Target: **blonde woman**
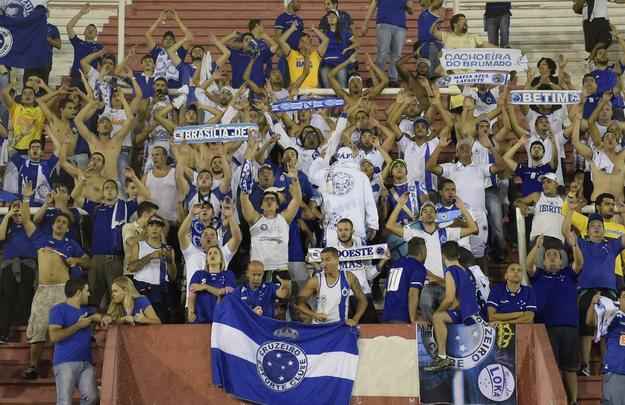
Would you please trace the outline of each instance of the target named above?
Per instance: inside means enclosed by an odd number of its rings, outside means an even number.
[[[190,282],[190,287],[188,311],[188,321],[194,323],[212,323],[214,310],[219,298],[226,294],[233,292],[236,286],[236,282],[233,272],[225,270],[225,261],[221,249],[217,246],[210,246],[207,251],[205,268],[194,273]]]
[[[161,322],[150,302],[147,298],[139,294],[131,279],[125,276],[121,276],[114,279],[112,283],[111,294],[111,301],[106,315],[103,319],[103,323],[108,324],[112,322],[132,324],[160,324]]]

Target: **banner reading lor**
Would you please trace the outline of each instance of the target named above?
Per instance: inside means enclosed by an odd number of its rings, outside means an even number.
[[[511,324],[500,324],[495,328],[481,322],[472,326],[448,325],[447,353],[455,363],[454,367],[446,370],[431,372],[425,370],[437,352],[432,327],[424,324],[417,324],[417,336],[420,389],[420,404],[475,404],[486,405],[493,404],[516,405],[515,352],[515,326]]]

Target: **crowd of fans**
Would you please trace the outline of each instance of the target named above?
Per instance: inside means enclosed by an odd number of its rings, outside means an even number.
[[[545,323],[571,404],[577,401],[577,373],[588,375],[594,323],[586,319],[600,295],[624,302],[622,252],[625,241],[624,101],[621,80],[625,57],[610,61],[607,49],[612,44],[625,53],[625,38],[608,22],[606,1],[575,1],[575,9],[583,14],[589,69],[581,82],[572,81],[565,58],[542,58],[521,85],[521,72],[513,72],[510,84],[466,86],[457,96],[442,96],[435,80],[445,75],[438,58],[442,48],[509,47],[510,2],[487,3],[485,17],[489,40],[469,32],[464,14],[453,15],[449,32],[439,29],[443,0],[422,1],[415,47],[406,53],[406,15],[414,12],[412,1],[372,0],[361,30],[335,0],[324,0],[325,12],[317,27],[298,16],[299,0],[290,0],[267,33],[261,20],[251,19],[245,31],[210,39],[220,53],[212,54],[197,42],[175,10],[164,10],[144,36],[150,53],[138,56],[134,47],[121,62],[98,42],[97,27],[88,24],[80,38],[74,27],[90,10],[88,3],[68,22],[67,33],[75,54],[70,73],[55,90],[48,85],[53,49],[61,46],[58,28],[49,25],[50,54],[40,69],[26,69],[22,87],[4,79],[1,100],[3,195],[8,210],[0,223],[4,251],[0,274],[0,343],[9,342],[11,327],[26,323],[32,358],[23,377],[35,380],[45,341],[56,342],[54,361],[60,403],[67,404],[78,381],[89,401],[97,397],[90,350],[92,324],[210,323],[219,298],[229,293],[241,298],[258,315],[317,323],[343,320],[352,327],[360,322],[432,322],[439,354],[428,368],[436,371],[453,365],[445,350],[447,324],[476,322]],[[196,144],[173,143],[173,133],[185,125],[254,123],[259,127],[245,140]],[[345,102],[344,107],[274,113],[272,103],[296,99],[302,91],[328,87]],[[580,104],[519,106],[509,102],[510,89],[581,90]],[[500,275],[493,264],[514,261],[516,207],[524,213],[529,247],[526,270],[514,262]],[[342,250],[387,243],[383,257],[340,261]],[[360,42],[375,11],[377,48],[376,58],[362,53]],[[402,88],[381,115],[377,97],[387,86]],[[625,378],[625,364],[606,363],[604,371]],[[164,24],[184,32],[181,39],[169,30],[158,40],[153,33]],[[309,260],[312,248],[321,248],[320,266]],[[608,350],[618,341],[624,335],[608,334]]]

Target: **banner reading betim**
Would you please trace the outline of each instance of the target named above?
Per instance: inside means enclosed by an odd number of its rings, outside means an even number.
[[[516,369],[515,340],[515,326],[511,324],[500,324],[495,328],[481,322],[472,325],[448,325],[447,354],[454,362],[454,367],[444,370],[431,372],[426,370],[437,353],[437,349],[431,325],[417,324],[418,358],[420,386],[420,404],[486,404],[517,405],[517,398],[515,373]]]

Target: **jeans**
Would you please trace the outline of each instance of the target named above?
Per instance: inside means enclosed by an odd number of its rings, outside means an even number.
[[[68,362],[59,364],[54,367],[54,372],[57,395],[57,405],[71,405],[73,391],[77,386],[80,393],[80,405],[90,405],[98,403],[98,393],[94,367],[88,362],[80,361],[78,362]]]
[[[388,60],[389,66],[388,73],[390,81],[398,81],[398,73],[395,64],[400,58],[406,35],[406,29],[404,28],[388,24],[377,24],[376,34],[377,40],[377,53],[376,64],[381,70],[385,70],[385,65]]]
[[[487,32],[488,36],[488,41],[492,44],[496,45],[502,48],[509,48],[510,14],[504,14],[499,16],[495,16],[485,17],[485,28]]]
[[[322,88],[330,88],[329,77],[329,73],[335,66],[322,65],[319,71],[321,84]],[[337,80],[343,89],[347,87],[347,68],[339,70],[336,76]]]
[[[497,256],[503,255],[505,250],[505,238],[503,228],[503,206],[498,187],[496,186],[487,189],[485,193],[486,197],[486,205],[488,216],[489,238],[491,242],[490,245],[492,249],[491,253],[493,253]]]

